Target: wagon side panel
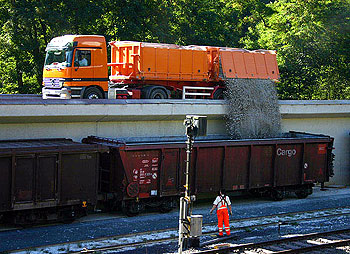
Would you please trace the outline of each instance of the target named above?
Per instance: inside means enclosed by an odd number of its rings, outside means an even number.
[[[12,163],[12,159],[9,155],[9,157],[0,157],[0,208],[0,212],[3,211],[10,209],[11,205],[11,179]]]
[[[161,153],[160,149],[152,149],[146,150],[141,148],[137,150],[133,150],[121,149],[120,153],[124,168],[125,172],[126,181],[124,184],[126,188],[126,198],[133,198],[137,197],[142,198],[147,198],[158,195],[158,183],[159,171],[161,159]]]
[[[273,184],[273,161],[274,145],[256,145],[251,147],[251,162],[249,180],[250,189],[251,188],[271,187]]]
[[[242,146],[234,147],[236,146],[231,146],[226,148],[225,155],[225,162],[223,174],[223,187],[227,190],[234,190],[243,189],[247,188],[249,167],[249,146]]]
[[[196,187],[197,193],[207,193],[214,192],[219,190],[221,186],[221,182],[223,162],[224,154],[224,147],[202,147],[198,149],[196,172]]]
[[[276,146],[275,160],[276,160],[275,164],[276,176],[276,186],[284,186],[301,184],[302,182],[301,173],[302,169],[303,149],[303,144],[280,144]]]
[[[305,149],[304,173],[304,180],[307,182],[324,182],[328,180],[327,175],[327,168],[328,170],[327,163],[327,143],[312,143],[310,144],[306,144]]]
[[[34,202],[34,194],[35,196],[34,189],[35,167],[35,155],[30,155],[28,156],[20,156],[16,157],[15,177],[14,194],[15,195],[14,199],[16,204],[25,203],[29,203]]]
[[[179,182],[178,178],[179,158],[179,149],[165,149],[163,153],[163,158],[161,167],[160,178],[160,195],[163,196],[170,196],[177,195],[178,193]]]
[[[57,186],[57,159],[58,161],[57,155],[41,155],[43,156],[38,156],[38,162],[37,173],[38,175],[37,180],[38,178],[37,185],[37,201],[44,201],[53,200],[56,198]]]
[[[83,201],[86,201],[91,204],[96,204],[96,198],[97,188],[96,181],[98,165],[97,164],[97,153],[83,153],[62,154],[61,184],[61,200],[62,204],[78,204]]]

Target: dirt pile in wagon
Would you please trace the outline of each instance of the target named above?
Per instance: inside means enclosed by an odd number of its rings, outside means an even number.
[[[255,79],[230,79],[226,81],[226,90],[225,95],[229,105],[227,114],[226,115],[226,124],[229,135],[234,139],[257,138],[266,138],[277,137],[281,135],[281,120],[276,89],[273,81],[269,80]]]

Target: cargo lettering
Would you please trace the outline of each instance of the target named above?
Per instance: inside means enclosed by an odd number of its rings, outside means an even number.
[[[296,155],[297,152],[296,149],[290,149],[286,150],[279,148],[277,150],[277,155],[280,156],[286,156],[291,157],[295,155]]]

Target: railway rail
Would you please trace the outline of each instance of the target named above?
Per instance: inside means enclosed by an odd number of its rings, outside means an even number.
[[[338,230],[317,233],[305,234],[303,235],[268,241],[255,243],[244,244],[232,246],[227,246],[227,244],[215,245],[211,249],[197,252],[195,253],[208,254],[213,253],[217,254],[224,253],[248,253],[252,254],[257,253],[257,254],[270,253],[268,254],[277,253],[303,253],[316,250],[323,249],[332,248],[338,246],[344,246],[350,243],[350,229],[344,229]]]
[[[167,242],[177,242],[177,228],[169,228],[164,230],[151,231],[133,234],[121,235],[107,237],[85,241],[80,241],[65,243],[70,246],[69,253],[91,253],[122,249],[125,248],[132,247],[136,248],[141,246]],[[231,220],[231,224],[234,231],[245,230],[249,231],[250,229],[265,227],[276,225],[276,230],[281,225],[294,224],[301,221],[334,217],[341,216],[350,216],[350,206],[345,207],[329,209],[314,210],[301,212],[285,213],[277,215],[264,216],[234,220]],[[207,223],[203,225],[204,231],[203,236],[212,240],[202,243],[202,246],[219,242],[221,238],[212,238],[217,232],[216,227],[214,223]],[[56,246],[61,246],[61,250],[65,244],[56,244],[54,245],[50,245],[35,247],[35,250],[42,249],[52,248]],[[233,233],[230,238],[234,238],[236,237]],[[132,238],[136,238],[139,239],[133,242]],[[28,249],[24,249],[21,251],[28,251]],[[296,217],[296,219],[291,219],[291,217]],[[263,219],[263,223],[258,221]],[[211,254],[216,252],[207,252]],[[242,225],[244,226],[234,226],[236,225]],[[59,251],[59,247],[55,248]],[[229,238],[225,238],[226,241]]]

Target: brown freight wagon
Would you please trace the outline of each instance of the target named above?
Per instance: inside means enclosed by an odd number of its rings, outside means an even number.
[[[284,134],[282,138],[238,140],[205,138],[196,140],[193,151],[190,180],[191,194],[205,194],[216,193],[221,187],[229,191],[246,190],[257,193],[262,192],[268,193],[276,200],[282,199],[286,191],[294,191],[299,198],[304,198],[312,193],[312,187],[316,182],[321,183],[327,182],[332,175],[332,160],[333,138],[323,135],[316,135],[304,133],[291,132]],[[147,139],[109,139],[90,136],[82,142],[104,145],[110,147],[110,153],[102,155],[100,178],[100,190],[106,200],[112,193],[116,201],[121,201],[124,209],[130,214],[135,214],[142,210],[146,205],[159,206],[165,210],[171,209],[176,201],[178,196],[183,193],[185,165],[185,140],[173,137]]]
[[[37,223],[49,220],[68,219],[72,219],[82,214],[88,205],[92,205],[96,204],[97,196],[97,179],[99,163],[99,152],[102,151],[100,146],[77,143],[69,139],[38,139],[36,140],[10,140],[0,141],[0,217],[11,218],[16,224],[31,223]]]

